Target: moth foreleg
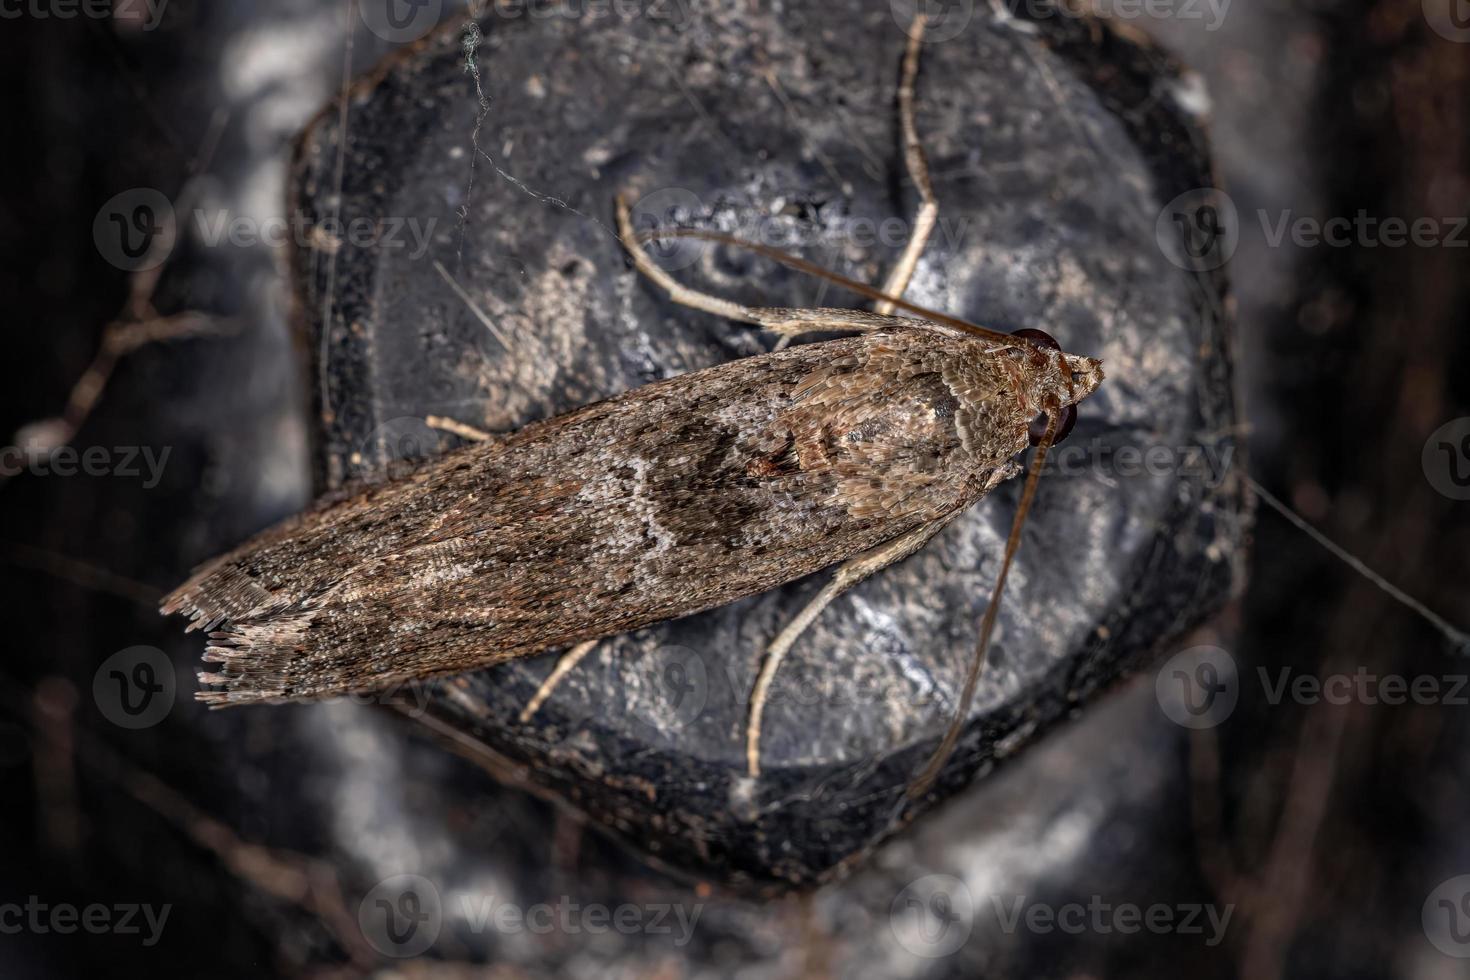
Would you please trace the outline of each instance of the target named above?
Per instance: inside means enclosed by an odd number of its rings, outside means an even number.
[[[495,442],[499,438],[493,434],[453,419],[434,415],[426,416],[425,423],[431,428],[446,431],[471,441],[480,442]]]
[[[838,331],[868,332],[917,326],[923,322],[911,318],[897,317],[858,310],[835,308],[815,308],[809,309],[760,307],[748,309],[750,320],[765,329],[786,339],[796,338],[807,334]]]
[[[595,639],[577,644],[562,654],[552,671],[542,683],[522,710],[519,716],[520,722],[525,723],[535,714],[559,684],[581,660],[597,646],[600,641]]]
[[[935,225],[938,215],[938,204],[933,189],[926,156],[919,138],[915,118],[915,87],[926,17],[920,12],[908,28],[909,41],[905,53],[898,95],[906,168],[920,195],[920,204],[915,216],[911,234],[899,261],[890,272],[881,289],[887,295],[901,297],[906,290]],[[891,314],[895,304],[883,299],[873,307],[878,314]]]
[[[793,337],[808,333],[828,331],[850,331],[865,332],[923,325],[923,321],[852,309],[821,308],[813,309],[751,307],[684,286],[654,262],[640,243],[631,223],[631,215],[626,199],[619,194],[616,203],[619,232],[638,271],[666,293],[673,302],[701,311],[755,325],[784,337]]]
[[[831,581],[793,618],[767,648],[752,694],[746,736],[747,769],[752,777],[759,775],[759,751],[762,715],[772,681],[783,658],[801,635],[831,602],[870,576],[917,551],[963,510],[947,515],[890,540],[839,565]]]

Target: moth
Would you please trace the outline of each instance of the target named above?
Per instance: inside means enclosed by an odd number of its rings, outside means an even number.
[[[745,743],[748,771],[757,776],[762,707],[781,658],[827,604],[866,577],[910,554],[1019,470],[1017,458],[1030,444],[1038,446],[955,720],[915,788],[926,788],[956,742],[976,685],[1003,587],[1047,447],[1069,430],[1076,406],[1104,380],[1099,360],[1063,352],[1043,331],[1002,334],[908,303],[901,298],[935,222],[937,207],[914,121],[913,97],[923,17],[910,29],[899,94],[906,166],[922,198],[912,237],[881,291],[827,272],[818,273],[878,302],[874,311],[748,307],[680,286],[644,249],[646,239],[681,235],[741,245],[806,271],[816,271],[800,259],[703,231],[635,233],[624,197],[616,201],[620,235],[639,272],[678,303],[742,321],[787,338],[842,331],[851,336],[779,349],[648,385],[421,463],[404,477],[336,492],[306,512],[207,564],[163,601],[162,612],[184,614],[209,635],[201,699],[215,706],[314,699],[381,688],[572,647],[525,711],[530,714],[596,639],[700,612],[837,565],[833,579],[769,645],[753,695]]]

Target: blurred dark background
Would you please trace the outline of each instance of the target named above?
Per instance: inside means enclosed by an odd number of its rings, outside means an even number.
[[[101,16],[58,17],[56,1],[0,21],[0,72],[7,91],[0,203],[0,301],[5,327],[0,443],[104,447],[115,471],[126,447],[170,448],[154,486],[143,458],[140,474],[0,476],[0,610],[6,630],[0,676],[0,903],[172,905],[156,945],[143,934],[0,932],[0,975],[29,978],[149,970],[166,975],[361,974],[381,965],[352,933],[362,884],[333,864],[331,850],[264,774],[220,773],[210,745],[243,729],[202,723],[187,669],[193,647],[154,608],[183,569],[308,501],[307,381],[288,330],[281,255],[266,248],[209,247],[186,235],[157,274],[129,272],[97,245],[93,224],[113,196],[146,186],[174,200],[225,200],[279,209],[288,141],[341,83],[344,50],[360,72],[391,45],[358,24],[348,3],[165,4],[156,26],[141,2]],[[1240,243],[1232,262],[1240,391],[1252,477],[1345,549],[1458,627],[1470,627],[1470,505],[1455,478],[1470,470],[1470,422],[1430,437],[1470,412],[1470,47],[1470,9],[1460,0],[1260,3],[1129,20],[1124,27],[1153,35],[1204,77],[1220,178],[1238,212]],[[1147,672],[1016,764],[1074,784],[1110,770],[1148,773],[1112,834],[1135,834],[1140,904],[1182,894],[1235,907],[1224,943],[1209,948],[1143,935],[1042,936],[964,963],[1013,976],[1223,976],[1446,977],[1470,975],[1470,865],[1466,671],[1441,633],[1264,506],[1259,513],[1245,593],[1197,638],[1230,652],[1244,692],[1228,724],[1190,731],[1161,718]],[[560,957],[559,972],[694,975],[743,968],[749,976],[917,971],[895,961],[854,965],[826,946],[821,895],[761,907],[731,899],[721,914],[748,923],[740,948],[685,961],[674,949],[636,959]],[[160,648],[180,667],[169,718],[137,731],[119,725],[103,661],[139,645]],[[1267,676],[1397,675],[1435,685],[1423,705],[1260,697]],[[1441,244],[1391,247],[1355,231],[1343,245],[1271,242],[1277,220],[1359,215],[1432,220]],[[593,837],[562,868],[625,860]],[[1098,762],[1064,748],[1088,724]],[[89,373],[108,382],[93,404],[74,388]],[[1023,816],[1036,799],[1019,793],[1007,805]],[[179,336],[140,346],[154,330]]]

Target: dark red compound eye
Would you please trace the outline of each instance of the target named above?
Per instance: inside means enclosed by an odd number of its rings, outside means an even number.
[[[1055,445],[1063,441],[1072,430],[1076,422],[1077,414],[1075,405],[1068,405],[1061,410],[1059,423],[1056,434],[1051,444]],[[1030,424],[1028,432],[1031,446],[1036,446],[1044,438],[1047,425],[1047,416],[1043,413],[1038,415]]]
[[[1060,351],[1062,346],[1049,334],[1037,328],[1023,328],[1012,332],[1012,336],[1023,338],[1041,348]],[[1062,408],[1056,434],[1052,443],[1054,445],[1063,441],[1072,430],[1076,422],[1077,414],[1075,404]],[[1047,420],[1045,414],[1040,414],[1029,425],[1029,439],[1032,446],[1039,444],[1045,435]]]
[[[1011,335],[1031,341],[1035,345],[1048,349],[1060,351],[1062,347],[1051,335],[1039,329],[1033,328],[1024,328],[1013,331]]]

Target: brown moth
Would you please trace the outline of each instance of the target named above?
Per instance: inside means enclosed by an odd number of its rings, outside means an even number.
[[[461,447],[399,479],[335,497],[209,564],[165,600],[163,610],[193,617],[192,629],[215,630],[205,657],[223,666],[203,680],[222,689],[203,695],[213,703],[319,697],[466,670],[694,613],[781,585],[958,515],[1019,469],[1011,459],[1028,446],[1030,421],[1049,404],[1067,406],[1094,390],[1101,376],[1097,362],[1017,340],[1007,344],[916,321],[843,311],[786,311],[782,327],[839,325],[812,314],[834,314],[874,332],[755,356],[651,384],[515,432],[490,444]]]
[[[1000,335],[898,299],[933,223],[934,203],[911,111],[921,20],[911,34],[900,97],[909,169],[924,198],[913,241],[882,292],[827,273],[827,277],[880,300],[877,311],[749,308],[683,288],[647,257],[620,198],[619,228],[638,269],[678,301],[787,335],[850,330],[855,336],[781,349],[661,381],[422,463],[400,478],[338,491],[303,514],[209,563],[163,601],[163,613],[182,613],[210,634],[201,699],[215,705],[322,698],[466,671],[575,644],[568,668],[594,639],[699,612],[839,565],[835,578],[770,646],[752,702],[746,757],[751,774],[758,772],[760,716],[770,679],[785,652],[825,605],[864,577],[916,551],[943,527],[1021,469],[1014,459],[1031,444],[1039,445],[961,704],[961,721],[973,693],[998,600],[1046,447],[1069,428],[1075,404],[1096,389],[1103,377],[1098,360],[1065,353],[1040,330]],[[960,731],[957,720],[921,781],[926,786]],[[532,712],[565,669],[560,666],[527,710]],[[921,318],[887,315],[896,306],[920,313]],[[729,241],[715,233],[691,232],[684,236]]]

